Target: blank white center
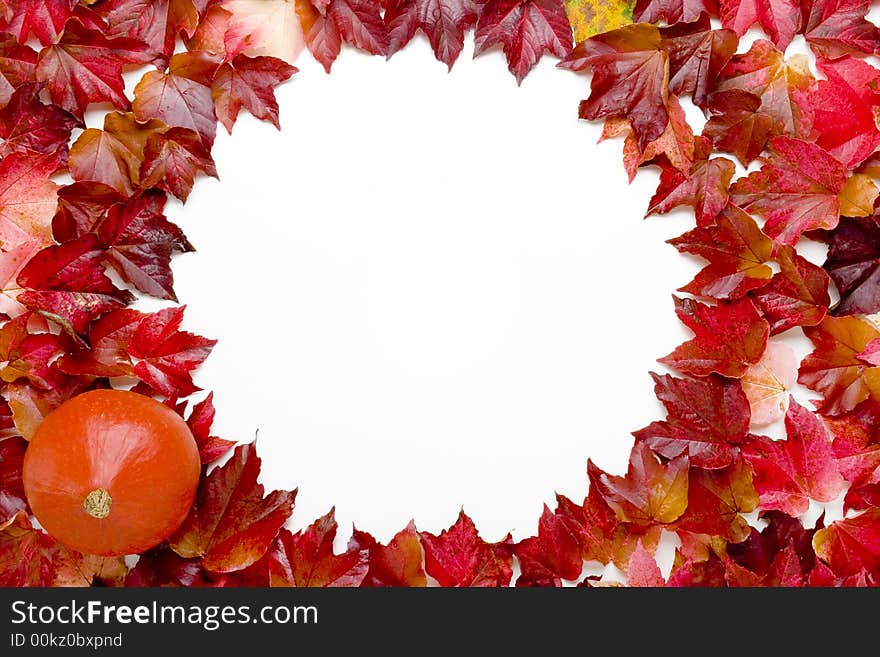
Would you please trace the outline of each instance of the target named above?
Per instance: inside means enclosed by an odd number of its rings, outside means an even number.
[[[351,522],[386,539],[414,516],[421,529],[436,531],[452,523],[462,504],[488,538],[533,533],[543,502],[552,503],[554,490],[583,497],[587,457],[607,469],[624,472],[632,432],[660,416],[647,372],[686,335],[674,317],[670,294],[695,271],[663,241],[682,232],[691,220],[684,216],[641,219],[657,177],[649,175],[629,187],[620,160],[621,142],[595,144],[600,128],[577,121],[577,102],[587,92],[587,80],[544,63],[518,89],[500,56],[458,62],[450,75],[421,42],[387,62],[346,51],[329,77],[304,56],[296,79],[279,90],[282,132],[243,115],[231,139],[221,134],[214,150],[222,182],[201,180],[185,209],[170,209],[199,251],[175,260],[178,296],[188,307],[186,327],[221,341],[196,381],[217,396],[216,434],[246,442],[258,431],[266,487],[300,488],[293,524],[300,528],[335,505],[346,536]]]

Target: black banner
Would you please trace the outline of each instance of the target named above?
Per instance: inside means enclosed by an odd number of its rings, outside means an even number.
[[[246,654],[251,657],[319,650],[329,655],[370,648],[387,655],[448,649],[456,655],[470,655],[485,649],[493,656],[506,649],[515,655],[579,647],[578,656],[600,645],[620,648],[625,656],[640,645],[654,653],[676,646],[686,654],[738,651],[768,655],[769,643],[779,642],[789,655],[800,644],[812,655],[824,643],[842,649],[841,636],[853,639],[854,632],[874,629],[878,596],[871,590],[645,590],[605,589],[520,590],[378,589],[0,589],[0,655],[35,654],[181,654],[184,649],[199,649],[200,656]]]

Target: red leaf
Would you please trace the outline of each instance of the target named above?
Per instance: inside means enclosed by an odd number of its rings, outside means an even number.
[[[718,14],[718,7],[717,0],[637,0],[633,13],[634,20],[638,23],[655,23],[664,20],[671,25],[677,23],[694,21],[699,18],[704,11],[713,16]]]
[[[369,568],[369,548],[353,548],[342,554],[335,554],[333,548],[337,527],[333,508],[328,514],[318,519],[306,529],[294,534],[284,528],[268,556],[270,579],[271,586],[320,587],[357,587],[361,585]]]
[[[32,528],[30,521],[25,514],[21,513],[6,524],[0,526],[0,586],[9,587],[46,587],[52,585],[54,576],[53,559],[55,555],[55,542],[41,530]]]
[[[785,420],[787,440],[776,441],[763,437],[756,437],[744,447],[744,455],[755,471],[755,487],[759,492],[762,509],[768,510],[777,509],[794,516],[800,516],[808,510],[810,498],[820,502],[830,502],[840,494],[845,486],[837,467],[828,430],[817,416],[791,400]]]
[[[19,297],[19,301],[32,309],[57,322],[74,337],[80,339],[85,333],[89,322],[105,312],[129,304],[134,298],[130,293],[116,288],[104,272],[103,263],[105,251],[96,235],[88,234],[74,241],[44,249],[31,259],[18,276],[18,282],[25,290]]]
[[[677,95],[690,95],[698,107],[705,108],[709,95],[721,71],[727,64],[735,53],[738,43],[737,35],[730,30],[712,30],[708,14],[702,13],[697,21],[679,24],[659,29],[662,38],[661,47],[669,54],[670,82],[670,90]]]
[[[22,467],[27,443],[22,437],[14,437],[0,440],[0,527],[7,527],[19,513],[28,512],[28,505],[22,481]]]
[[[866,15],[871,7],[870,0],[802,0],[803,18],[801,29],[813,51],[818,55],[825,58],[836,58],[849,53],[874,54],[880,46],[880,34],[876,25],[866,19]]]
[[[145,122],[156,118],[169,126],[184,128],[196,132],[208,148],[212,145],[216,134],[216,122],[211,85],[219,65],[215,57],[203,52],[189,52],[175,55],[171,58],[168,73],[153,71],[146,73],[135,88],[132,110],[138,121]]]
[[[739,444],[745,441],[748,435],[750,414],[748,401],[739,382],[727,380],[714,376],[702,380],[678,379],[671,376],[652,373],[655,384],[655,394],[667,410],[667,418],[663,421],[656,421],[647,427],[633,433],[636,439],[644,443],[661,456],[670,460],[687,453],[691,465],[700,468],[714,469],[727,467],[737,458]]]
[[[202,566],[201,559],[184,559],[167,547],[158,547],[140,555],[136,566],[129,572],[124,585],[130,587],[154,587],[158,586],[197,587],[214,586],[213,582],[209,579]]]
[[[384,15],[384,21],[388,30],[389,37],[388,58],[399,51],[411,41],[418,30],[422,31],[428,38],[436,58],[446,64],[450,70],[460,54],[464,44],[464,33],[476,25],[480,3],[473,0],[389,0]]]
[[[438,537],[425,531],[419,533],[425,554],[425,566],[427,574],[435,578],[442,587],[495,587],[508,586],[512,575],[512,551],[508,537],[499,543],[491,544],[486,542],[480,537],[472,520],[462,510],[455,524],[447,530],[442,530]]]
[[[240,54],[230,63],[223,64],[218,71],[212,85],[212,91],[217,117],[230,134],[242,107],[246,108],[256,118],[271,122],[275,127],[280,129],[278,114],[279,110],[273,89],[291,76],[298,70],[279,59],[271,57],[250,58]]]
[[[880,400],[880,368],[871,368],[859,357],[871,341],[880,337],[880,333],[869,323],[857,317],[827,317],[817,326],[804,329],[806,336],[813,342],[815,349],[801,363],[798,381],[821,394],[822,398],[816,409],[822,414],[834,415],[853,410],[859,403],[871,397]]]
[[[771,151],[760,170],[736,181],[730,189],[731,199],[745,210],[760,214],[767,219],[763,230],[781,244],[795,245],[803,232],[820,228],[831,229],[837,225],[840,214],[839,194],[843,190],[847,177],[847,169],[822,148],[814,144],[786,137],[776,137],[771,142]]]
[[[813,545],[817,556],[825,562],[836,574],[844,576],[858,574],[866,570],[876,577],[880,571],[880,509],[872,508],[857,516],[834,522],[829,527],[818,530],[813,539]]]
[[[35,79],[35,72],[37,57],[37,53],[27,46],[19,45],[11,35],[0,33],[0,106],[6,105],[16,88]]]
[[[702,256],[710,263],[687,285],[678,290],[691,294],[718,299],[735,299],[743,296],[751,290],[762,287],[770,281],[773,272],[766,263],[770,259],[773,247],[772,240],[763,233],[750,216],[735,206],[730,205],[718,215],[715,225],[694,229],[677,238],[667,241],[681,252]]]
[[[9,13],[0,27],[3,31],[15,36],[19,43],[25,44],[31,34],[37,38],[43,46],[50,46],[59,38],[69,18],[73,15],[77,0],[15,0],[4,4]]]
[[[128,344],[146,315],[130,308],[110,312],[97,319],[92,325],[89,332],[89,348],[85,348],[63,356],[59,359],[58,363],[61,370],[72,375],[85,375],[105,377],[134,376],[134,367],[128,352]]]
[[[829,280],[824,271],[801,256],[791,246],[780,246],[777,250],[776,258],[781,270],[772,276],[769,284],[752,293],[752,299],[770,325],[772,335],[777,334],[796,326],[814,326],[822,321],[830,304],[830,298],[828,292]]]
[[[685,454],[666,463],[660,463],[648,446],[638,441],[631,452],[627,476],[621,477],[605,473],[589,460],[588,473],[591,484],[614,511],[620,520],[634,522],[641,525],[664,524],[672,523],[684,513],[687,503],[688,479],[688,456]]]
[[[128,109],[129,102],[124,93],[122,74],[122,63],[146,63],[149,58],[142,43],[131,39],[108,39],[98,31],[86,28],[78,21],[71,21],[66,27],[61,40],[40,52],[36,69],[36,76],[39,81],[46,83],[52,101],[81,119],[89,103],[109,102],[121,109]]]
[[[729,542],[737,543],[747,538],[750,532],[749,524],[742,514],[750,513],[758,507],[759,497],[754,485],[752,472],[747,463],[740,458],[723,470],[703,470],[692,468],[689,475],[688,486],[688,502],[686,510],[677,523],[678,528],[689,532],[717,537]]]
[[[539,523],[537,536],[525,539],[514,545],[514,552],[520,563],[521,573],[516,582],[516,587],[553,586],[560,587],[563,580],[574,580],[580,577],[583,566],[582,550],[578,541],[568,524],[559,516],[550,512],[546,504]]]
[[[193,0],[111,0],[98,5],[98,9],[108,25],[106,35],[110,37],[128,37],[147,44],[149,53],[155,57],[155,63],[164,67],[174,50],[178,36],[191,37],[194,33],[199,21],[199,12]]]
[[[0,160],[0,241],[4,251],[9,252],[19,246],[28,244],[39,248],[53,243],[51,223],[57,201],[57,185],[48,178],[56,170],[58,162],[56,156],[36,157],[14,152]]]
[[[67,146],[72,130],[77,124],[76,119],[56,106],[43,104],[39,99],[40,84],[28,83],[19,87],[10,98],[8,104],[0,110],[0,137],[3,141],[0,147],[0,157],[5,157],[14,152],[36,155],[58,155],[60,163],[65,163],[68,150]]]
[[[369,551],[369,569],[361,586],[366,587],[426,587],[427,581],[423,565],[423,555],[418,533],[414,525],[411,521],[408,526],[396,534],[386,546],[376,541],[370,534],[355,529],[348,546],[349,552],[359,552],[365,549]]]
[[[823,266],[834,282],[840,295],[840,299],[832,313],[836,315],[871,314],[880,311],[880,227],[875,216],[868,218],[848,218],[841,221],[836,229],[830,233],[828,256]]]
[[[185,307],[181,306],[166,309],[147,316],[141,323],[129,343],[128,348],[130,355],[141,360],[134,366],[134,372],[141,380],[168,397],[184,397],[198,390],[191,379],[191,372],[205,360],[216,342],[190,333],[179,330]]]
[[[241,570],[251,565],[265,554],[280,529],[292,512],[296,492],[274,491],[264,498],[264,487],[257,482],[261,462],[252,443],[238,447],[229,461],[212,472],[201,480],[194,505],[184,523],[168,540],[175,553],[185,558],[203,557],[204,567],[211,571],[224,573]]]
[[[185,202],[191,192],[196,176],[200,171],[209,176],[217,178],[217,172],[210,151],[194,131],[183,128],[173,128],[163,132],[156,132],[148,138],[144,150],[144,158],[139,171],[140,183],[144,188],[155,187],[166,191]]]
[[[203,464],[211,463],[219,458],[228,451],[235,443],[231,441],[214,436],[210,434],[215,414],[215,409],[213,403],[213,391],[202,401],[194,405],[190,414],[186,421],[198,445],[201,460]]]
[[[752,26],[759,25],[770,35],[773,42],[779,49],[784,49],[788,46],[798,29],[800,16],[800,8],[798,0],[720,0],[721,21],[723,26],[734,30],[739,36],[743,36]]]
[[[640,541],[630,559],[627,571],[627,585],[631,587],[664,587],[665,583],[660,570],[653,555],[644,549]]]
[[[591,95],[580,106],[579,114],[581,118],[593,120],[610,116],[624,116],[630,121],[640,149],[645,149],[649,143],[662,135],[669,121],[667,108],[669,77],[669,56],[661,47],[661,34],[655,26],[639,24],[625,27],[593,37],[581,43],[560,63],[561,67],[577,71],[592,67]]]
[[[55,239],[60,242],[70,241],[90,232],[111,207],[125,201],[125,197],[109,186],[102,183],[90,182],[78,182],[61,188],[58,192],[58,201],[57,210],[52,223],[52,228]]]
[[[332,19],[318,11],[309,0],[295,0],[296,11],[302,25],[305,40],[310,52],[324,67],[326,72],[329,73],[333,63],[341,51],[342,38]]]
[[[749,366],[757,362],[763,354],[769,333],[769,325],[760,316],[748,297],[732,302],[723,302],[716,306],[708,306],[693,300],[673,297],[677,314],[683,323],[695,333],[695,337],[679,346],[671,353],[658,361],[684,373],[696,376],[707,376],[713,372],[724,376],[738,378],[744,374]]]
[[[713,94],[709,100],[710,117],[704,128],[703,134],[710,139],[718,150],[734,154],[744,166],[747,166],[761,154],[770,138],[783,132],[783,125],[775,117],[760,110],[762,102],[761,97],[739,89],[732,89]]]
[[[508,68],[520,84],[546,51],[561,59],[571,52],[573,36],[563,3],[559,0],[488,0],[481,10],[475,33],[475,57],[494,46],[501,45],[508,62]]]

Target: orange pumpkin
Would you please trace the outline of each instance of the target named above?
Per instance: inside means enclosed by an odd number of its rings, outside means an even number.
[[[193,502],[200,475],[200,461],[197,445],[186,423],[170,408],[148,397],[136,393],[117,390],[95,390],[77,396],[63,404],[43,420],[27,448],[23,469],[24,489],[33,513],[46,531],[57,540],[83,553],[108,556],[139,553],[154,546],[170,535],[184,520]]]

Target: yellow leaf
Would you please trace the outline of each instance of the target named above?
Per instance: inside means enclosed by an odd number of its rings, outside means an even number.
[[[636,0],[566,0],[565,7],[569,21],[573,29],[575,43],[579,43],[589,37],[633,23],[633,10]]]
[[[873,215],[874,203],[880,192],[869,176],[864,174],[854,174],[847,181],[839,195],[840,209],[840,215],[848,217],[861,217]]]

